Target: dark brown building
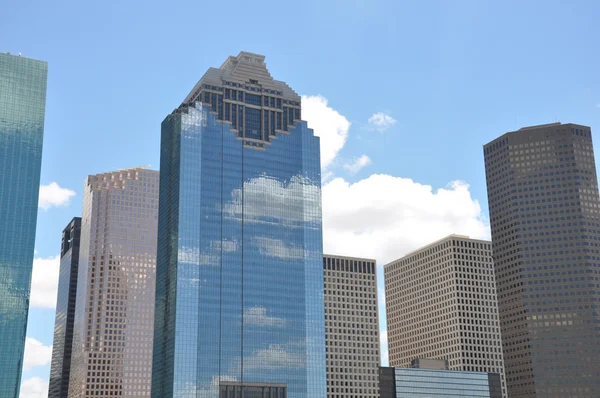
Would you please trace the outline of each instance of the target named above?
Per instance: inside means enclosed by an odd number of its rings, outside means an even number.
[[[510,397],[600,397],[600,317],[598,312],[600,256],[600,203],[590,127],[573,124],[554,123],[524,128],[507,133],[484,146],[484,152],[494,259],[507,386]]]

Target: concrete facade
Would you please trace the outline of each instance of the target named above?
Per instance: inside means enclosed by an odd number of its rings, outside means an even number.
[[[378,369],[380,364],[380,341],[378,315],[376,265],[375,260],[369,259],[323,255],[324,279],[325,324],[326,330],[327,398],[343,398],[350,397],[373,398],[379,397]]]
[[[504,380],[504,370],[491,246],[491,242],[455,235],[451,235],[413,252],[384,266],[388,336],[389,364],[394,367],[411,367],[411,361],[417,358],[443,359],[448,361],[449,369],[475,372],[498,373]]]

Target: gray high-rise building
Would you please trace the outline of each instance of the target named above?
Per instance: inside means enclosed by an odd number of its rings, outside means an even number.
[[[324,255],[323,261],[324,277],[325,325],[326,345],[327,391],[328,398],[344,398],[348,397],[379,398],[378,369],[380,365],[380,349],[377,292],[376,261],[371,259]]]
[[[524,128],[505,134],[484,146],[484,151],[495,269],[508,391],[511,397],[600,397],[600,317],[598,308],[600,297],[599,271],[600,259],[600,203],[590,127],[573,124],[554,123]]]
[[[390,366],[409,367],[416,358],[444,359],[448,361],[449,369],[475,372],[498,373],[504,381],[504,372],[498,311],[492,257],[491,242],[458,235],[450,235],[406,255],[384,266],[389,356]]]
[[[150,397],[154,311],[159,180],[159,172],[142,168],[132,168],[88,176],[85,182],[82,212],[80,254],[79,261],[68,398],[95,396],[116,397]]]
[[[0,397],[18,398],[19,392],[27,323],[35,239],[45,112],[47,77],[47,63],[24,57],[0,53]]]
[[[73,327],[75,310],[80,242],[81,228],[81,217],[74,217],[62,232],[61,254],[55,322],[49,389],[49,398],[67,398],[70,372],[72,344],[73,338]]]

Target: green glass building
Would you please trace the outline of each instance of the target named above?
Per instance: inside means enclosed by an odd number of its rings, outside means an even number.
[[[47,78],[47,63],[23,57],[0,53],[0,323],[0,397],[18,398],[23,360],[34,250],[41,165]]]

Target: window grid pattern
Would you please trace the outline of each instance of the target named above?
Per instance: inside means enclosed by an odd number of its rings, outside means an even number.
[[[274,80],[266,68],[263,56],[247,53],[242,53],[236,57],[230,57],[220,69],[211,68],[203,77],[185,100],[184,103],[191,104],[197,101],[201,102],[211,110],[218,120],[230,124],[230,129],[244,139],[244,144],[251,147],[260,148],[265,148],[272,139],[280,133],[289,133],[301,119],[301,105],[300,98],[286,83]]]
[[[81,218],[75,217],[62,232],[61,254],[55,322],[49,388],[49,398],[67,398],[70,373],[76,296],[80,244]]]
[[[283,385],[289,398],[311,397],[324,398],[326,393],[321,218],[319,141],[303,121],[265,148],[249,147],[204,104],[195,102],[179,108],[163,122],[161,152],[161,204],[158,252],[156,324],[152,391],[155,396],[188,396],[219,397],[221,386],[232,382]]]
[[[327,363],[327,398],[375,398],[379,397],[378,368],[380,364],[380,347],[378,313],[376,267],[375,260],[325,255],[323,259],[325,300],[325,316]]]
[[[555,124],[535,126],[508,133],[484,146],[484,152],[499,306],[509,395],[523,397],[583,397],[600,395],[600,344],[598,304],[600,297],[600,205],[591,131],[589,127],[573,124]]]
[[[450,370],[457,370],[496,373],[501,375],[505,397],[504,369],[496,292],[496,286],[492,259],[491,242],[475,240],[453,235],[420,249],[386,265],[384,270],[388,334],[389,360],[391,366],[408,368],[414,358],[433,358],[448,360]]]
[[[85,182],[81,234],[80,262],[77,288],[71,375],[69,383],[69,397],[123,396],[150,397],[152,349],[154,325],[154,309],[159,180],[159,172],[140,168],[135,168],[89,176]]]
[[[402,368],[395,368],[396,398],[411,398],[416,397],[439,398],[491,398],[488,373],[420,369]]]
[[[22,370],[27,323],[38,205],[47,80],[47,63],[23,57],[0,53],[0,323],[0,397],[18,398]]]

